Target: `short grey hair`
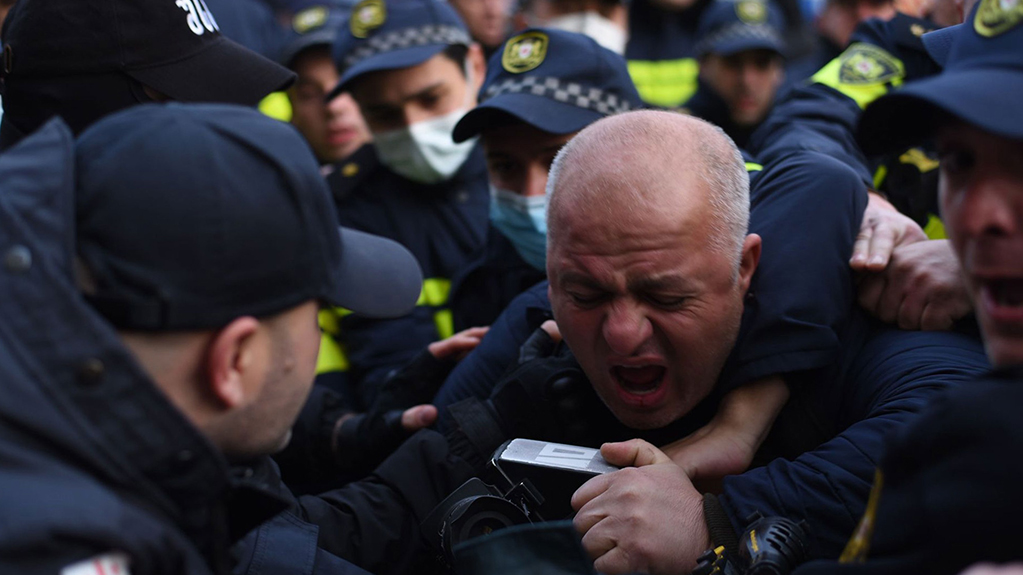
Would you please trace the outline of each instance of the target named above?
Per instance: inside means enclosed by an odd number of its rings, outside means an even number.
[[[597,146],[606,157],[613,158],[623,150],[635,149],[640,142],[649,147],[659,144],[658,150],[667,155],[675,154],[681,151],[693,154],[700,159],[699,176],[708,188],[711,208],[718,216],[710,224],[713,233],[709,241],[713,247],[734,257],[736,274],[739,268],[743,246],[748,232],[750,203],[749,178],[745,160],[734,142],[721,128],[703,120],[673,112],[657,111],[638,111],[611,116],[592,124],[569,141],[557,154],[550,169],[546,189],[548,200],[548,220],[561,200],[557,191],[565,165],[585,147]],[[609,163],[606,169],[621,172],[620,166]],[[614,129],[602,129],[606,123],[617,124]],[[683,131],[687,133],[686,141],[677,141]],[[551,234],[551,222],[548,221],[548,233]]]

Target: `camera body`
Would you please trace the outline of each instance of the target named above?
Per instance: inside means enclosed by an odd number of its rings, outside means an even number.
[[[566,518],[572,515],[570,500],[573,492],[592,477],[619,469],[605,461],[597,449],[526,439],[514,439],[501,444],[487,465],[495,484],[488,484],[478,478],[470,479],[438,505],[423,522],[421,526],[427,540],[446,562],[450,563],[453,548],[459,543],[509,526]]]

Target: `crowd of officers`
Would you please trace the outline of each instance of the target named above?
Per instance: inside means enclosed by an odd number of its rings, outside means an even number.
[[[1,0],[0,123],[0,363],[0,572],[53,574],[754,573],[1023,573],[1020,484],[1023,476],[1023,130],[1023,3],[1016,0],[828,0],[822,4],[750,0],[335,0]],[[595,476],[552,505],[572,513],[543,517],[446,546],[464,534],[433,520],[469,480],[497,481],[492,455],[515,437],[593,448],[616,470]]]

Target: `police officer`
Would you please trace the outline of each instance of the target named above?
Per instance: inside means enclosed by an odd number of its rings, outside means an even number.
[[[685,109],[692,114],[722,127],[740,148],[745,148],[748,137],[767,116],[773,107],[776,95],[784,79],[785,48],[781,33],[784,23],[780,10],[773,2],[757,0],[715,1],[701,16],[696,51],[700,57],[699,89],[685,104]]]
[[[464,116],[455,127],[453,137],[458,143],[479,136],[483,143],[490,182],[490,223],[486,244],[453,282],[451,305],[456,330],[476,325],[490,325],[513,298],[546,277],[546,175],[555,154],[574,134],[597,119],[643,106],[622,58],[584,35],[552,29],[530,29],[509,39],[489,62],[487,75],[479,96],[480,104]]]
[[[297,132],[250,109],[233,106],[141,106],[112,116],[86,131],[72,149],[70,131],[57,121],[2,157],[5,201],[3,299],[10,308],[2,347],[6,368],[1,450],[5,472],[2,509],[23,519],[0,534],[0,561],[5,572],[225,573],[234,562],[229,546],[239,537],[293,504],[273,474],[254,473],[249,465],[286,444],[291,425],[311,386],[319,339],[316,318],[319,300],[380,316],[402,314],[413,305],[421,282],[413,257],[393,242],[337,227],[324,181]],[[316,529],[293,516],[271,527],[278,540],[250,545],[250,574],[277,563],[308,573],[314,565],[346,570],[337,555],[317,549]]]
[[[370,134],[358,106],[349,94],[345,93],[329,100],[324,97],[337,85],[339,76],[333,62],[331,51],[342,22],[348,18],[348,11],[325,5],[311,6],[295,14],[291,21],[291,31],[280,56],[280,62],[296,73],[296,82],[286,90],[291,112],[290,121],[304,136],[325,169],[334,170],[333,164],[342,160],[370,141]]]
[[[335,40],[334,59],[342,75],[336,88],[327,95],[331,99],[347,91],[357,100],[375,141],[362,149],[330,177],[342,224],[396,240],[414,253],[426,277],[421,305],[408,316],[391,322],[370,322],[340,313],[324,320],[325,329],[337,338],[320,353],[322,380],[340,375],[338,387],[354,389],[353,404],[369,405],[386,374],[403,365],[430,342],[453,335],[448,299],[451,281],[485,240],[488,218],[489,196],[482,150],[475,141],[452,142],[451,131],[462,115],[476,104],[476,93],[483,80],[484,63],[480,47],[472,42],[460,18],[447,3],[436,0],[366,0],[356,5]],[[352,380],[343,384],[345,372]]]
[[[1020,405],[1023,353],[1021,343],[1020,297],[1023,182],[1019,161],[1023,154],[1023,120],[1015,95],[1023,86],[1023,15],[1017,6],[983,0],[950,35],[951,45],[944,71],[934,78],[908,84],[898,92],[879,99],[865,111],[858,132],[866,152],[881,152],[935,137],[941,155],[940,190],[942,214],[973,299],[988,355],[995,369],[985,378],[937,400],[912,427],[893,437],[877,474],[870,502],[840,561],[850,565],[810,564],[799,573],[957,573],[976,561],[1001,562],[1020,559],[1018,518],[1023,505],[1018,488],[1023,469],[1015,455],[1023,442],[1023,434],[1016,408]]]
[[[76,134],[104,115],[141,103],[166,100],[234,103],[253,106],[269,93],[288,86],[295,78],[288,70],[230,41],[220,33],[219,24],[203,0],[140,3],[123,0],[108,1],[100,7],[75,1],[19,0],[3,24],[3,76],[5,113],[0,129],[0,148],[8,146],[55,115],[61,116]]]

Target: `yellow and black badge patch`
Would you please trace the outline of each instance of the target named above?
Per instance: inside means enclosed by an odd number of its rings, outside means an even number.
[[[533,31],[521,34],[508,40],[502,56],[502,65],[505,70],[511,73],[523,73],[537,68],[545,59],[549,41],[547,34]]]
[[[362,0],[352,9],[350,21],[350,30],[354,37],[361,38],[365,38],[374,30],[384,24],[386,20],[386,8],[382,0]]]
[[[326,21],[328,14],[328,9],[322,6],[317,6],[300,11],[296,14],[292,21],[292,26],[295,31],[300,34],[304,34],[309,31],[323,26]]]
[[[843,84],[857,85],[882,83],[903,76],[903,65],[886,51],[870,44],[862,43],[855,43],[842,54],[838,80]]]
[[[749,24],[761,24],[765,22],[767,18],[767,6],[762,0],[742,0],[737,2],[735,6],[736,14],[742,22]]]
[[[979,8],[976,13],[974,21],[974,27],[977,33],[985,37],[993,37],[1001,34],[1019,25],[1023,18],[1023,0],[982,0]]]

